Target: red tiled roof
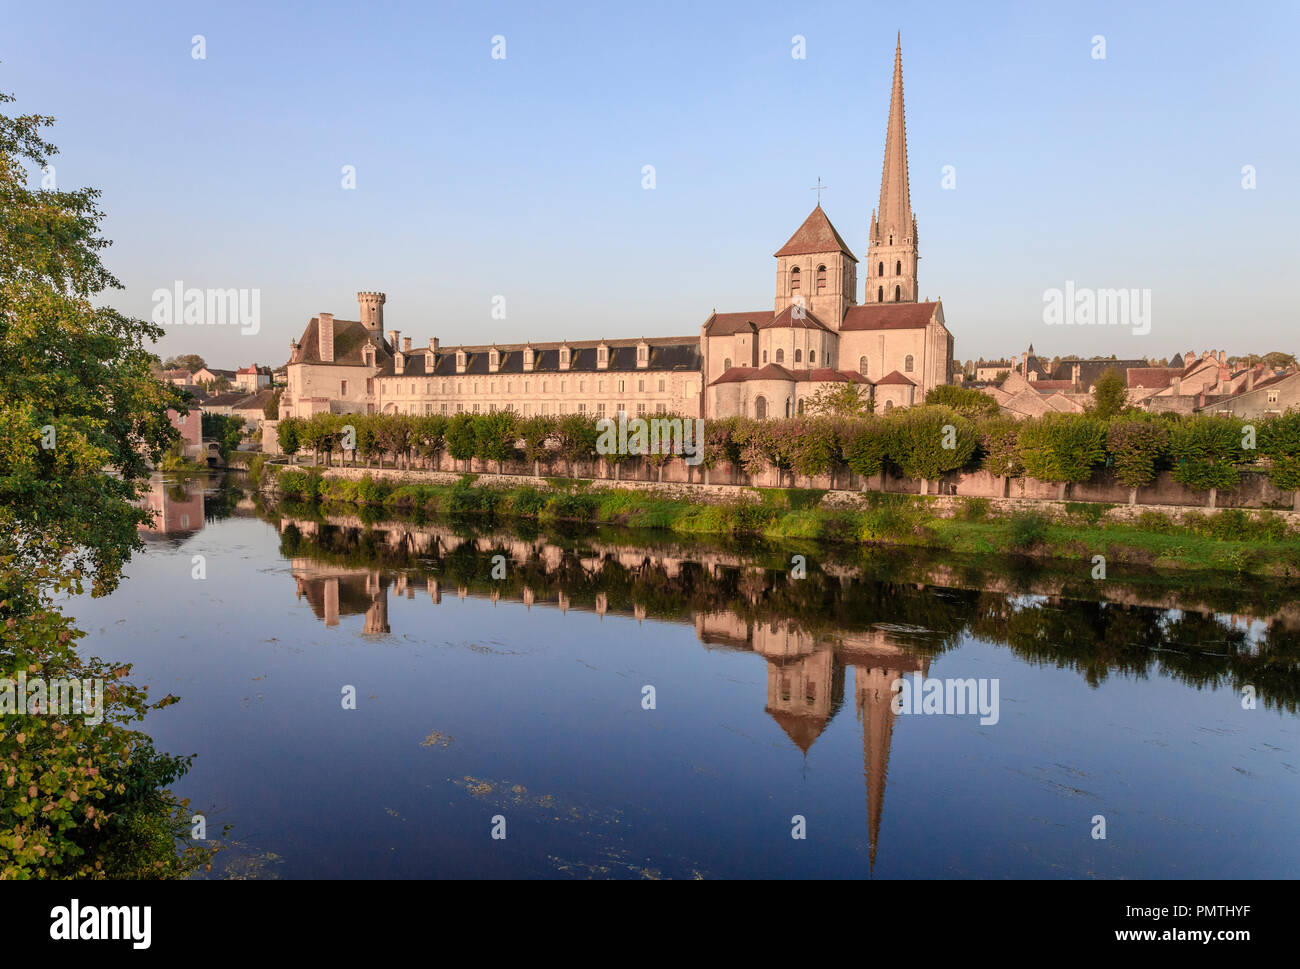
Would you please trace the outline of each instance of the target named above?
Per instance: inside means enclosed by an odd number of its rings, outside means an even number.
[[[851,250],[833,226],[819,204],[782,248],[773,255],[778,257],[792,255],[812,254],[838,251],[845,254],[857,262]]]
[[[880,303],[849,307],[840,329],[844,331],[853,330],[903,329],[921,328],[930,323],[934,316],[937,303],[931,302],[922,303]]]
[[[916,383],[896,370],[877,381],[877,386],[886,385],[907,385],[916,386]]]
[[[1173,377],[1179,373],[1178,369],[1161,367],[1147,367],[1143,368],[1127,368],[1127,387],[1132,388],[1136,387],[1149,388],[1166,387],[1170,385]]]
[[[765,328],[821,329],[827,332],[835,332],[823,323],[806,307],[802,309],[802,318],[795,318],[793,303],[760,327]]]
[[[1028,381],[1029,388],[1038,390],[1039,392],[1050,391],[1068,390],[1073,388],[1074,384],[1072,380],[1047,380],[1041,379],[1039,380]]]
[[[710,336],[721,336],[732,335],[752,324],[756,328],[761,327],[774,316],[774,311],[768,310],[762,310],[751,312],[719,313],[714,312],[706,323],[706,330]]]

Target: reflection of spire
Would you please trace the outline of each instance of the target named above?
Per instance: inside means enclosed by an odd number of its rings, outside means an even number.
[[[883,810],[884,792],[894,717],[890,684],[901,674],[883,669],[870,669],[859,666],[855,668],[855,687],[857,711],[863,729],[864,772],[867,790],[870,866],[874,869]]]
[[[324,589],[324,619],[325,625],[330,627],[337,626],[339,621],[339,582],[337,577],[332,577],[325,580]]]
[[[441,603],[442,597],[440,583],[436,580],[428,579],[428,589],[432,602],[436,605]]]

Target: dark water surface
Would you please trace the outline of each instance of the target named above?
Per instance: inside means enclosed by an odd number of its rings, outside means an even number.
[[[910,555],[694,543],[663,533],[569,532],[358,515],[354,508],[258,507],[236,488],[213,482],[154,487],[159,527],[113,596],[70,602],[91,653],[135,663],[135,679],[183,700],[145,720],[160,750],[199,756],[176,790],[207,815],[210,832],[234,825],[220,875],[240,877],[875,877],[1292,878],[1300,867],[1296,812],[1300,796],[1300,606],[1291,592],[1260,582],[1091,581],[1086,563],[1076,575],[1048,574],[1024,563],[952,563]],[[892,683],[914,675],[997,684],[997,722],[981,724],[979,713],[894,713]],[[1258,695],[1256,709],[1242,709],[1246,686]],[[356,710],[341,704],[347,686],[356,688]],[[807,577],[798,579],[793,555],[805,555]],[[654,687],[655,709],[643,709],[644,687]],[[504,818],[506,838],[492,838],[494,818]],[[807,837],[791,837],[800,815]]]

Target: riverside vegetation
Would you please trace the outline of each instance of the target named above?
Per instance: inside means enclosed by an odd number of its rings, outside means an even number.
[[[131,665],[108,664],[78,649],[83,634],[58,609],[58,599],[89,585],[95,597],[116,588],[130,555],[143,546],[136,530],[151,518],[140,502],[150,466],[161,462],[178,441],[167,412],[185,410],[185,397],[150,373],[158,358],[146,346],[161,337],[161,327],[123,316],[104,304],[105,292],[122,286],[103,265],[97,190],[30,189],[30,170],[46,166],[56,149],[40,136],[52,118],[0,114],[0,360],[0,561],[0,879],[63,878],[182,878],[209,866],[215,843],[192,840],[190,806],[167,788],[189,768],[190,759],[157,752],[148,735],[131,726],[149,712],[175,703],[171,696],[154,701],[130,680]],[[17,694],[16,681],[104,681],[102,720]]]
[[[824,489],[745,488],[740,499],[719,504],[552,476],[545,489],[465,474],[456,484],[394,482],[366,475],[357,480],[324,477],[318,467],[289,468],[259,460],[251,469],[264,486],[285,496],[456,515],[485,515],[665,528],[684,534],[723,534],[920,546],[974,554],[1014,553],[1088,559],[1101,554],[1110,562],[1178,569],[1209,569],[1287,577],[1300,575],[1300,534],[1281,513],[1225,509],[1215,514],[1129,509],[1097,502],[1031,503],[1011,511],[989,499],[867,493],[827,503]],[[884,415],[826,415],[767,421],[733,418],[707,422],[703,469],[729,464],[754,475],[776,468],[782,482],[828,475],[833,483],[848,471],[866,478],[891,469],[924,482],[960,469],[1067,484],[1107,471],[1132,490],[1151,484],[1162,470],[1187,487],[1207,492],[1235,487],[1245,469],[1264,472],[1279,489],[1300,491],[1300,412],[1249,423],[1232,417],[1157,415],[1121,410],[1016,421],[996,414],[996,402],[976,391],[944,386],[926,405]],[[455,461],[528,461],[572,472],[579,462],[643,462],[661,468],[676,457],[596,454],[597,421],[582,414],[521,418],[509,411],[480,415],[326,415],[280,422],[281,446],[290,456],[304,450],[326,460],[350,437],[352,464],[435,467],[444,450]]]

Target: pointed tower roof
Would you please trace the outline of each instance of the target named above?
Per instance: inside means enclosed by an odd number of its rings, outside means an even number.
[[[894,66],[888,125],[883,164],[880,196],[875,225],[879,234],[886,234],[891,230],[905,236],[910,234],[913,224],[913,216],[910,204],[903,87],[901,60],[901,31],[898,36]]]
[[[818,204],[784,246],[775,253],[776,257],[840,251],[856,262],[856,258],[848,246]]]

